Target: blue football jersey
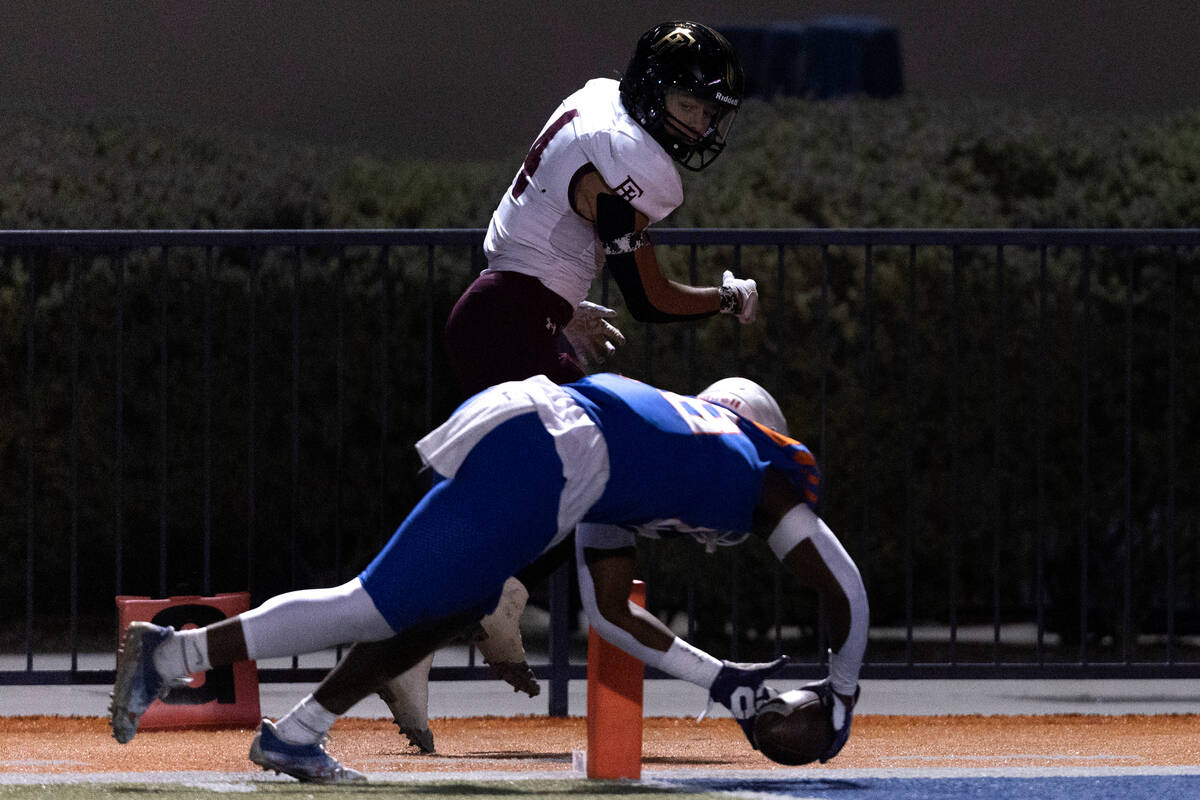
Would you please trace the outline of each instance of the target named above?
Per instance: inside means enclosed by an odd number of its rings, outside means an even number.
[[[690,396],[681,395],[613,374],[597,374],[565,386],[605,434],[611,473],[604,493],[585,517],[585,521],[625,525],[666,532],[727,531],[749,532],[768,466],[780,469],[797,488],[799,498],[815,507],[820,479],[812,453],[801,443],[766,429],[722,407]]]

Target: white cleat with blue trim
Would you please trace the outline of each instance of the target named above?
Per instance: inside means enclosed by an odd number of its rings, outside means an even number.
[[[337,760],[326,752],[322,743],[303,745],[290,744],[278,737],[274,723],[264,718],[252,743],[249,754],[250,760],[264,769],[293,776],[302,782],[329,784],[360,784],[368,782],[366,776],[358,771],[342,766]]]
[[[130,623],[124,631],[122,642],[117,654],[116,672],[110,707],[110,722],[114,738],[121,743],[128,743],[136,734],[140,718],[154,700],[165,696],[174,685],[187,685],[189,677],[173,681],[165,681],[155,667],[153,657],[156,648],[174,635],[175,629],[138,621]]]

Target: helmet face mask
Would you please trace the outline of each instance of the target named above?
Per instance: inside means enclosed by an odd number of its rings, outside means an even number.
[[[664,114],[665,126],[669,132],[682,146],[695,150],[716,147],[718,152],[723,149],[728,131],[736,114],[727,107],[714,101],[700,98],[681,89],[671,86],[664,93]]]
[[[657,25],[641,37],[620,84],[621,98],[627,112],[658,141],[675,160],[689,170],[698,171],[708,165],[722,152],[743,93],[743,77],[736,55],[728,41],[715,30],[695,22],[675,21]],[[693,118],[680,107],[690,103],[703,105],[709,114],[701,127],[691,123]]]

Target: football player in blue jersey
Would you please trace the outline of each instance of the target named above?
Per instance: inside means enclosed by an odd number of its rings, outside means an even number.
[[[770,664],[735,664],[717,659],[676,636],[660,619],[628,599],[628,588],[635,575],[637,538],[688,535],[701,542],[707,550],[740,544],[756,533],[764,535],[775,556],[805,585],[816,589],[829,603],[833,646],[829,654],[829,677],[806,688],[818,695],[829,711],[836,736],[820,760],[832,759],[846,742],[858,690],[858,674],[866,644],[868,613],[866,594],[856,566],[826,524],[814,512],[818,494],[817,471],[810,451],[789,437],[786,420],[775,400],[760,385],[741,377],[719,380],[698,395],[698,399],[733,412],[755,424],[781,446],[780,452],[764,448],[758,453],[772,452],[776,463],[769,469],[754,513],[779,522],[766,534],[769,521],[749,530],[739,523],[727,528],[697,527],[677,518],[646,521],[633,526],[582,522],[576,531],[575,545],[581,597],[591,625],[599,634],[651,667],[710,690],[710,697],[730,710],[754,748],[753,721],[755,712],[776,695],[762,680],[787,661],[786,656]],[[685,410],[695,430],[718,433],[726,430],[719,413],[714,419],[684,397],[675,402]],[[727,502],[729,494],[713,495],[713,503]],[[780,463],[781,453],[789,454],[793,461]],[[683,484],[690,479],[681,472],[676,472]]]
[[[715,385],[699,397],[683,396],[619,376],[600,374],[560,387],[543,376],[500,384],[476,395],[416,445],[420,455],[439,480],[360,575],[342,586],[286,593],[250,611],[203,628],[183,631],[135,622],[123,634],[111,707],[114,738],[127,743],[149,703],[196,672],[239,661],[308,652],[348,642],[392,642],[386,675],[342,674],[328,692],[346,709],[388,678],[406,669],[495,607],[507,578],[576,531],[582,593],[592,621],[602,635],[654,667],[707,688],[711,699],[728,707],[751,739],[753,713],[773,696],[763,681],[787,661],[741,665],[719,660],[685,643],[650,615],[630,607],[626,598],[633,573],[632,535],[684,533],[718,545],[759,535],[801,582],[820,593],[831,611],[830,677],[811,687],[824,701],[837,736],[821,759],[833,758],[848,737],[866,639],[868,601],[855,564],[813,510],[820,484],[814,459],[806,447],[782,433],[781,414],[771,428],[746,416],[771,417],[754,408],[779,408],[757,384]],[[265,719],[251,746],[251,759],[265,768],[320,782],[362,782],[365,776],[341,765],[323,749],[323,736],[337,716],[328,710],[297,725],[304,730],[283,735]]]

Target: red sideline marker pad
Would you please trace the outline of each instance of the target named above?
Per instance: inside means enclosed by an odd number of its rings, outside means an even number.
[[[603,639],[593,629],[589,629],[587,673],[587,732],[586,775],[593,779],[640,779],[643,729],[643,690],[644,666],[642,662]],[[645,608],[646,592],[644,581],[634,580],[629,599]]]
[[[166,697],[154,701],[141,718],[138,730],[173,729],[195,727],[255,727],[261,722],[257,668],[254,661],[245,661],[192,675],[191,686],[172,689]],[[118,630],[122,633],[129,623],[139,621],[172,626],[179,630],[204,626],[249,610],[249,592],[239,592],[209,596],[180,596],[161,598],[122,595],[115,598],[118,611]]]

